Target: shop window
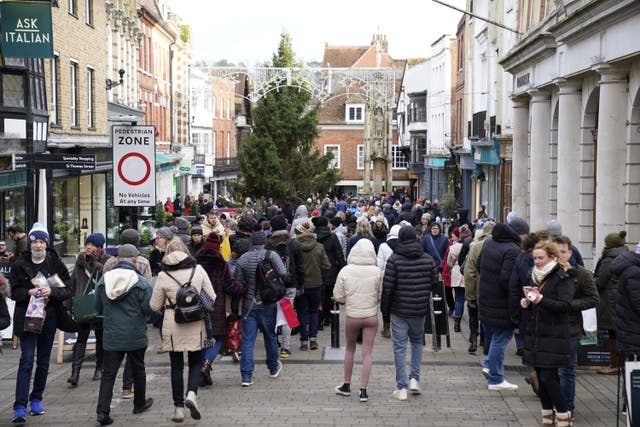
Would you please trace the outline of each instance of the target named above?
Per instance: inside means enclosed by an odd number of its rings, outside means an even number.
[[[4,231],[11,225],[19,225],[28,231],[30,225],[25,224],[26,219],[25,206],[26,201],[25,196],[25,188],[19,188],[21,189],[10,190],[2,192]]]
[[[7,74],[2,74],[2,95],[3,107],[25,108],[24,102],[25,98],[25,79],[23,75],[19,74]]]
[[[329,167],[337,169],[341,168],[340,167],[340,146],[338,145],[325,145],[324,148],[324,154],[327,155],[325,154],[331,153],[333,157],[329,164]]]
[[[80,205],[79,194],[79,181],[78,177],[69,177],[53,181],[54,221],[54,235],[52,240],[54,249],[62,256],[76,256],[79,252],[79,236],[81,223],[79,217],[79,209]]]

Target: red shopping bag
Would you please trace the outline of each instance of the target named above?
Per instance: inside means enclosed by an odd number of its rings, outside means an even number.
[[[232,354],[237,352],[240,350],[241,342],[241,335],[242,331],[241,318],[240,316],[230,316],[227,325],[227,334],[225,338],[225,342],[227,354]]]
[[[294,328],[300,325],[300,323],[298,319],[295,311],[289,299],[283,297],[279,302],[280,308],[285,317],[290,328]]]

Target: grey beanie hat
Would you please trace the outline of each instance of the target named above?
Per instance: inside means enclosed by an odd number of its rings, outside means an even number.
[[[120,243],[124,245],[125,244],[131,244],[135,246],[140,246],[140,237],[138,232],[134,229],[125,229],[127,230],[123,230],[120,236]]]
[[[158,234],[162,237],[168,240],[170,240],[174,237],[174,233],[172,232],[170,228],[166,227],[161,227],[155,232]]]
[[[131,244],[123,244],[118,248],[117,252],[117,256],[120,258],[134,258],[140,254],[139,250],[133,245]]]
[[[519,235],[529,234],[530,230],[528,223],[522,218],[520,217],[516,217],[511,220],[508,225]]]
[[[562,227],[560,223],[556,220],[550,220],[546,225],[546,229],[551,236],[561,236],[562,234]]]

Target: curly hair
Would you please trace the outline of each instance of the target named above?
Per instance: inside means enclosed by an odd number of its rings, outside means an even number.
[[[544,250],[548,256],[552,258],[566,271],[571,268],[567,261],[564,261],[561,257],[556,245],[553,241],[549,240],[540,240],[535,246],[532,250]]]

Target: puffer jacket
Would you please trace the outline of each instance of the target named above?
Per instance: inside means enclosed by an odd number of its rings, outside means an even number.
[[[179,324],[175,322],[174,310],[168,306],[176,303],[176,295],[180,286],[188,282],[194,268],[195,268],[191,284],[199,293],[203,290],[215,301],[216,296],[207,273],[201,266],[197,265],[195,259],[186,253],[178,250],[165,255],[163,259],[163,270],[158,275],[153,290],[150,306],[153,311],[160,312],[165,306],[164,319],[162,326],[162,347],[163,351],[181,352],[188,351],[192,352],[201,350],[207,337],[204,320],[194,322]]]
[[[557,368],[569,366],[570,346],[570,333],[569,318],[570,306],[574,292],[572,278],[573,270],[565,271],[558,264],[546,277],[540,291],[543,297],[539,303],[530,305],[527,310],[531,310],[531,315],[525,338],[525,343],[523,359],[525,365],[537,368]]]
[[[258,292],[256,292],[256,284],[255,277],[257,264],[265,258],[267,251],[262,245],[255,245],[250,247],[249,251],[243,254],[237,261],[237,266],[233,272],[234,278],[247,284],[247,291],[243,299],[243,312],[248,312],[255,306],[261,305],[262,301]],[[286,268],[282,262],[279,255],[274,251],[270,251],[270,261],[275,271],[285,279],[287,275]]]
[[[392,314],[406,318],[413,318],[426,316],[427,311],[429,291],[437,284],[438,270],[433,258],[424,252],[422,246],[418,240],[412,241],[398,241],[395,251],[388,259],[385,268],[381,301],[381,310],[384,315]]]
[[[636,353],[640,352],[640,255],[632,252],[626,252],[614,260],[611,268],[613,273],[619,277],[618,288],[618,295],[616,308],[617,344],[620,351],[624,353]]]
[[[480,257],[480,277],[478,291],[479,316],[481,321],[492,327],[507,329],[515,327],[510,315],[509,294],[509,283],[516,258],[521,253],[519,236],[506,224],[497,224],[492,231],[492,238],[484,243]]]
[[[315,232],[317,237],[317,241],[323,245],[330,264],[330,268],[324,279],[324,285],[330,288],[334,286],[338,273],[346,264],[345,258],[339,241],[336,235],[331,232],[328,227],[322,226],[316,227]]]
[[[304,286],[304,279],[305,275],[304,268],[304,260],[300,244],[297,239],[291,239],[287,230],[277,230],[269,235],[264,249],[272,250],[278,253],[278,254],[285,264],[287,271],[287,279],[286,284],[287,288],[297,288],[302,289]]]
[[[618,294],[617,290],[618,282],[617,278],[611,274],[611,266],[615,258],[629,250],[625,246],[614,248],[606,249],[597,264],[595,269],[594,276],[600,297],[600,302],[597,307],[598,328],[603,329],[614,330],[616,326],[616,302]]]
[[[348,263],[338,274],[333,292],[333,297],[336,302],[345,304],[346,316],[353,318],[365,318],[377,316],[382,286],[383,272],[376,264],[376,255],[372,242],[362,238],[353,248],[348,258]]]
[[[297,236],[297,239],[300,243],[303,255],[305,275],[304,284],[304,288],[317,288],[323,285],[323,279],[329,271],[331,266],[323,245],[316,241],[316,234],[310,233]]]

